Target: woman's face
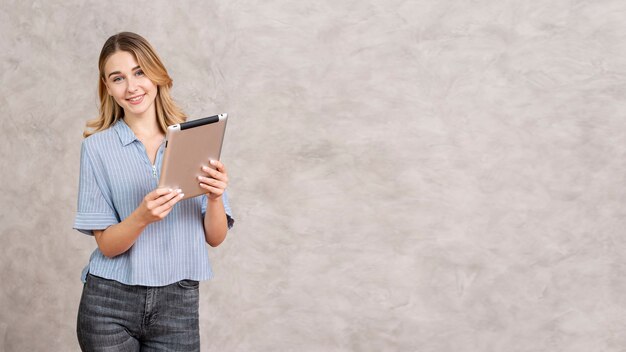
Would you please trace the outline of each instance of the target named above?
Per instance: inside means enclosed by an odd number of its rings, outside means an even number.
[[[124,51],[117,51],[108,58],[105,64],[103,80],[106,86],[108,92],[123,109],[125,116],[140,117],[145,114],[154,112],[154,102],[157,92],[157,86],[146,76],[134,57],[131,53]]]

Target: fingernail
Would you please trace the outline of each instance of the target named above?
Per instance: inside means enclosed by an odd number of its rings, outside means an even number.
[[[182,193],[179,195],[181,199],[182,198],[184,197],[184,193]]]
[[[216,163],[216,161],[214,160],[210,160],[210,164],[215,165]]]
[[[181,193],[182,191],[182,189],[177,189],[177,191],[176,189],[177,193]]]

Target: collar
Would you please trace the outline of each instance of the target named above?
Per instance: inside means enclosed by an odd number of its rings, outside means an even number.
[[[114,124],[113,128],[117,133],[120,141],[124,147],[136,140],[138,140],[134,133],[131,129],[125,122],[123,118],[121,118]]]

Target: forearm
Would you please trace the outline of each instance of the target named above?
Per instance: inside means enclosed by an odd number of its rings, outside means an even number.
[[[228,228],[227,223],[227,219],[221,197],[214,199],[207,197],[207,207],[205,216],[203,221],[204,223],[205,239],[207,243],[213,247],[217,246],[223,242],[226,236]]]
[[[135,213],[133,213],[120,223],[113,225],[102,231],[94,231],[94,233],[98,247],[105,256],[112,258],[129,250],[148,224],[139,220]]]

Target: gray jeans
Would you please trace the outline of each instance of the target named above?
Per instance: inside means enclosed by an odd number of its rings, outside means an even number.
[[[197,281],[185,280],[163,287],[128,286],[115,281],[89,275],[83,290],[77,321],[77,335],[82,351],[94,352],[102,351],[199,351],[199,318],[198,314],[199,296],[199,285]]]

